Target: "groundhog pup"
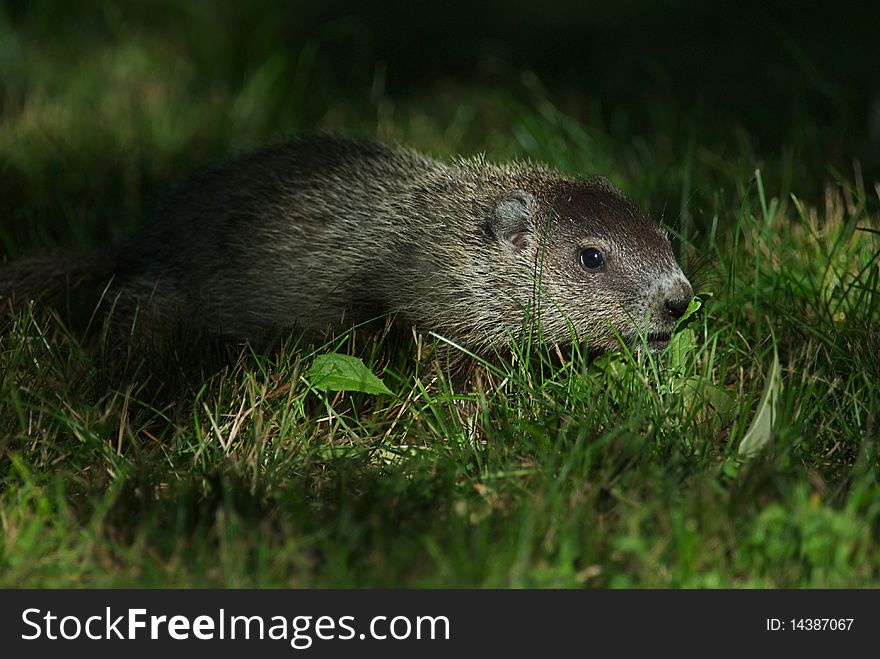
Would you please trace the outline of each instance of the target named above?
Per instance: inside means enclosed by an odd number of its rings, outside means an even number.
[[[0,272],[0,295],[20,299],[78,284],[102,285],[110,281],[121,302],[149,307],[167,318],[180,318],[218,335],[252,340],[286,328],[326,335],[390,314],[481,356],[537,333],[554,345],[585,341],[593,351],[620,347],[615,331],[626,341],[640,346],[640,332],[653,350],[664,346],[692,296],[692,288],[677,264],[664,231],[603,178],[575,178],[535,163],[493,164],[480,157],[445,163],[406,148],[321,134],[263,148],[197,172],[166,194],[147,225],[130,241],[59,268],[25,261]]]

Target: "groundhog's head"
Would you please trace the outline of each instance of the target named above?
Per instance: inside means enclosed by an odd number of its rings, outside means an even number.
[[[531,308],[538,307],[542,334],[553,342],[563,344],[572,341],[572,331],[593,350],[611,350],[620,346],[615,331],[628,343],[638,348],[646,343],[651,350],[661,350],[667,343],[676,322],[685,312],[693,295],[692,287],[676,262],[666,235],[659,225],[648,218],[605,179],[593,178],[559,185],[558,189],[536,193],[518,190],[507,193],[496,202],[489,221],[490,229],[514,267],[527,271],[534,280]]]

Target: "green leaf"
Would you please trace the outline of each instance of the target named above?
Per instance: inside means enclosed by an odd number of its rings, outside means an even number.
[[[702,301],[700,296],[711,297],[713,293],[709,292],[702,292],[692,297],[684,314],[678,320],[675,325],[675,328],[680,327],[683,323],[700,309],[702,305]]]
[[[781,384],[778,354],[774,343],[773,361],[765,382],[764,389],[757,410],[750,426],[739,445],[739,454],[744,457],[750,457],[756,454],[763,448],[769,444],[772,437],[772,432],[775,422],[779,392],[781,388]]]
[[[356,391],[371,394],[393,395],[381,379],[371,372],[360,358],[334,353],[316,357],[305,375],[314,388],[324,391]]]
[[[701,376],[695,376],[684,379],[680,387],[681,393],[690,405],[700,405],[703,409],[697,412],[696,421],[704,421],[709,415],[716,418],[725,425],[731,422],[737,407],[737,400],[723,388],[716,385],[708,379]]]
[[[669,365],[671,370],[675,373],[679,373],[683,370],[689,356],[694,350],[696,346],[696,339],[694,333],[689,327],[676,333],[671,337],[669,345],[667,349],[669,357]]]

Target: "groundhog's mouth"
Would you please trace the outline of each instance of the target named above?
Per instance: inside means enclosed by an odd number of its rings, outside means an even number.
[[[668,344],[671,336],[671,332],[651,332],[646,335],[637,335],[632,341],[633,348],[637,352],[642,351],[646,345],[650,352],[654,353],[662,351]]]

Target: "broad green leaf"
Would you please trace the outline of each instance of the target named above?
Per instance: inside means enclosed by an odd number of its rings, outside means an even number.
[[[682,325],[683,323],[700,309],[702,305],[702,301],[699,296],[711,296],[712,292],[703,292],[692,297],[684,314],[678,320],[675,325],[676,328]]]
[[[704,422],[713,418],[718,420],[723,426],[731,422],[737,408],[737,400],[723,388],[716,385],[706,378],[699,376],[683,379],[680,389],[689,406],[699,405],[695,418],[696,422]]]
[[[674,334],[671,338],[667,348],[670,368],[674,373],[679,373],[684,367],[688,357],[694,350],[696,345],[696,341],[694,333],[689,327]]]
[[[308,381],[317,389],[324,391],[356,391],[371,394],[393,395],[380,378],[373,374],[360,358],[334,353],[316,357],[306,374]]]
[[[741,456],[750,457],[756,454],[764,447],[768,445],[771,439],[776,417],[778,398],[781,384],[778,354],[774,343],[773,361],[767,377],[760,401],[751,424],[740,443],[738,451]]]

